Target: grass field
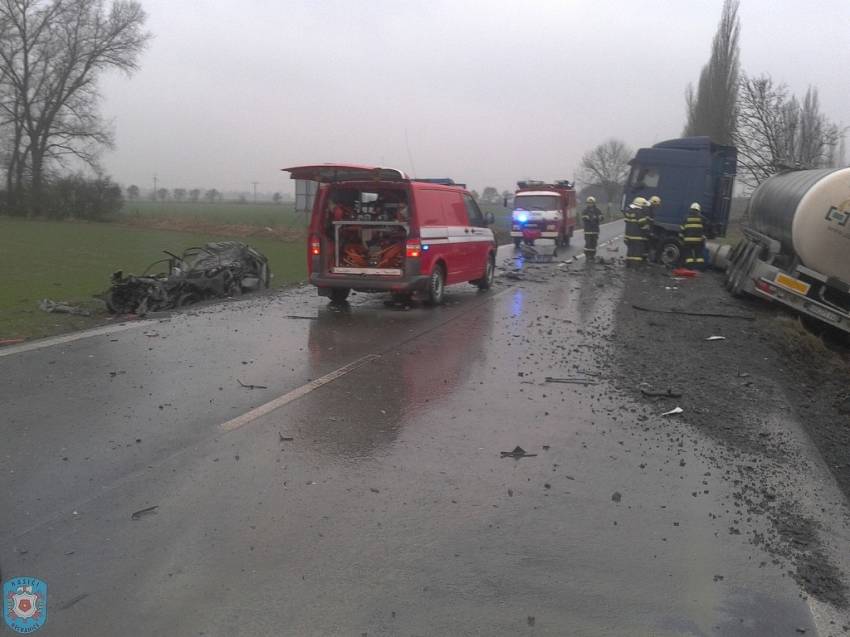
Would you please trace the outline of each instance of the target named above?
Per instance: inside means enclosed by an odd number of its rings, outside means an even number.
[[[307,222],[304,215],[295,212],[294,203],[290,202],[277,205],[266,203],[244,203],[224,202],[211,204],[202,202],[195,203],[157,202],[139,200],[125,203],[122,211],[119,216],[119,220],[158,219],[194,219],[207,223],[214,223],[230,225],[281,226],[304,228]]]
[[[39,337],[89,326],[104,319],[103,304],[92,296],[108,289],[110,274],[117,269],[139,274],[152,262],[164,256],[162,249],[179,252],[188,247],[222,239],[224,237],[201,234],[133,228],[113,223],[30,221],[0,217],[0,270],[3,280],[0,290],[0,339],[19,337]],[[304,243],[260,238],[251,238],[245,241],[263,252],[269,259],[274,277],[271,285],[276,286],[304,279],[306,262]],[[91,318],[45,313],[38,308],[38,302],[44,298],[70,302],[97,311],[97,315]]]

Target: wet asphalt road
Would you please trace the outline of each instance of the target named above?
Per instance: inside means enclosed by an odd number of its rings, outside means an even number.
[[[817,635],[809,606],[794,583],[752,546],[720,532],[709,520],[727,489],[694,452],[645,444],[628,400],[616,394],[601,376],[612,338],[611,311],[623,290],[599,267],[587,270],[580,261],[553,279],[537,279],[538,268],[528,269],[526,281],[503,280],[488,294],[467,286],[450,287],[445,307],[391,308],[377,295],[355,295],[349,309],[336,312],[307,288],[205,308],[127,329],[27,351],[0,352],[0,472],[0,566],[2,577],[37,576],[49,584],[48,623],[41,635]],[[596,385],[546,384],[545,376],[598,378]],[[518,445],[536,456],[516,460],[499,456]],[[603,241],[622,231],[618,223],[604,226]],[[255,409],[277,398],[281,406],[264,414]]]

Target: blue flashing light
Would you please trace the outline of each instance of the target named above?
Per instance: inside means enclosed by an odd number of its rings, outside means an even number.
[[[430,247],[431,246],[427,244],[425,244],[421,246],[423,251],[428,251]]]
[[[520,223],[524,223],[528,221],[528,213],[526,212],[520,212],[516,213],[516,218]]]

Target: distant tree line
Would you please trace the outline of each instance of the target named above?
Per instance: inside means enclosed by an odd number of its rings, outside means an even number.
[[[150,196],[151,201],[165,202],[169,201],[177,203],[196,203],[203,202],[212,204],[224,201],[224,194],[215,188],[203,190],[197,188],[189,189],[179,187],[172,190],[165,188],[159,188],[155,191],[151,191]],[[126,199],[131,202],[141,200],[141,190],[136,184],[126,187]],[[272,202],[279,205],[284,198],[278,191],[272,195]],[[236,201],[240,203],[247,203],[247,196],[240,194]]]
[[[0,159],[5,179],[0,203],[3,212],[14,215],[100,218],[120,203],[121,190],[101,173],[98,163],[100,150],[113,146],[112,133],[99,114],[98,76],[105,70],[119,70],[129,74],[136,69],[139,56],[150,36],[143,28],[146,17],[139,2],[132,0],[116,0],[109,6],[101,0],[0,0]],[[97,178],[87,178],[80,172],[67,176],[83,167],[93,169]]]

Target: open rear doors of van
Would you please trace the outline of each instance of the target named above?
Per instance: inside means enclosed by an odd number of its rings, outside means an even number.
[[[401,170],[391,168],[359,165],[337,164],[317,164],[285,168],[281,170],[290,173],[291,179],[315,181],[322,183],[330,183],[348,181],[409,181],[410,177]]]

